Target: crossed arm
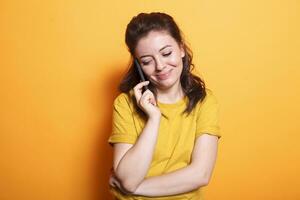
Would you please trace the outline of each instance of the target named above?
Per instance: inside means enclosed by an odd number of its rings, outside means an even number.
[[[144,179],[133,191],[129,191],[125,189],[113,174],[110,178],[110,184],[112,187],[116,187],[124,193],[129,194],[139,195],[152,197],[159,196],[175,195],[177,194],[189,192],[203,186],[205,186],[209,183],[214,167],[217,155],[218,144],[218,140],[217,136],[207,134],[203,134],[196,139],[194,147],[192,154],[192,159],[190,165],[172,172],[164,174],[159,176],[155,176]]]

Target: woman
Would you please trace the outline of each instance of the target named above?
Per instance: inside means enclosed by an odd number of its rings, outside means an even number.
[[[112,145],[114,150],[112,174],[109,181],[111,190],[116,199],[193,199],[198,200],[203,198],[201,187],[208,185],[212,174],[217,154],[218,140],[221,136],[218,122],[219,108],[217,100],[212,91],[208,89],[200,78],[190,73],[193,67],[191,50],[187,46],[177,25],[170,15],[157,13],[142,13],[132,18],[126,29],[126,43],[133,59],[137,59],[147,80],[142,82],[133,61],[119,88],[121,92],[114,101],[112,133],[108,141]],[[145,85],[150,88],[143,92]]]

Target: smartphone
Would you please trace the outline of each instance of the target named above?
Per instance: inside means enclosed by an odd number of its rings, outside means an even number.
[[[146,81],[146,80],[140,65],[137,59],[136,58],[134,59],[135,67],[136,67],[139,74],[140,78],[142,82]],[[148,85],[143,86],[144,89],[143,92],[148,89]]]

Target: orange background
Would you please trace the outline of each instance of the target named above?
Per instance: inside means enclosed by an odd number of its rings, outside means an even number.
[[[0,89],[0,120],[0,200],[111,200],[107,183],[112,160],[112,150],[107,143],[111,128],[112,103],[117,93],[118,83],[127,68],[129,57],[124,41],[124,31],[129,20],[139,12],[162,11],[171,14],[179,24],[192,48],[197,71],[218,97],[221,107],[221,126],[223,136],[220,140],[218,158],[210,184],[204,189],[207,200],[265,200],[300,199],[300,148],[298,143],[300,139],[299,123],[300,115],[300,68],[300,30],[299,26],[300,14],[300,2],[295,0],[216,1],[212,0],[190,1],[101,1],[97,0],[47,1],[28,0],[24,1],[2,0],[0,4]]]

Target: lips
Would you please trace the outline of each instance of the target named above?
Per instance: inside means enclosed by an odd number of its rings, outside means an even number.
[[[167,79],[167,77],[168,79],[171,73],[171,70],[170,70],[167,72],[162,74],[158,74],[156,75],[158,79],[163,80]]]

